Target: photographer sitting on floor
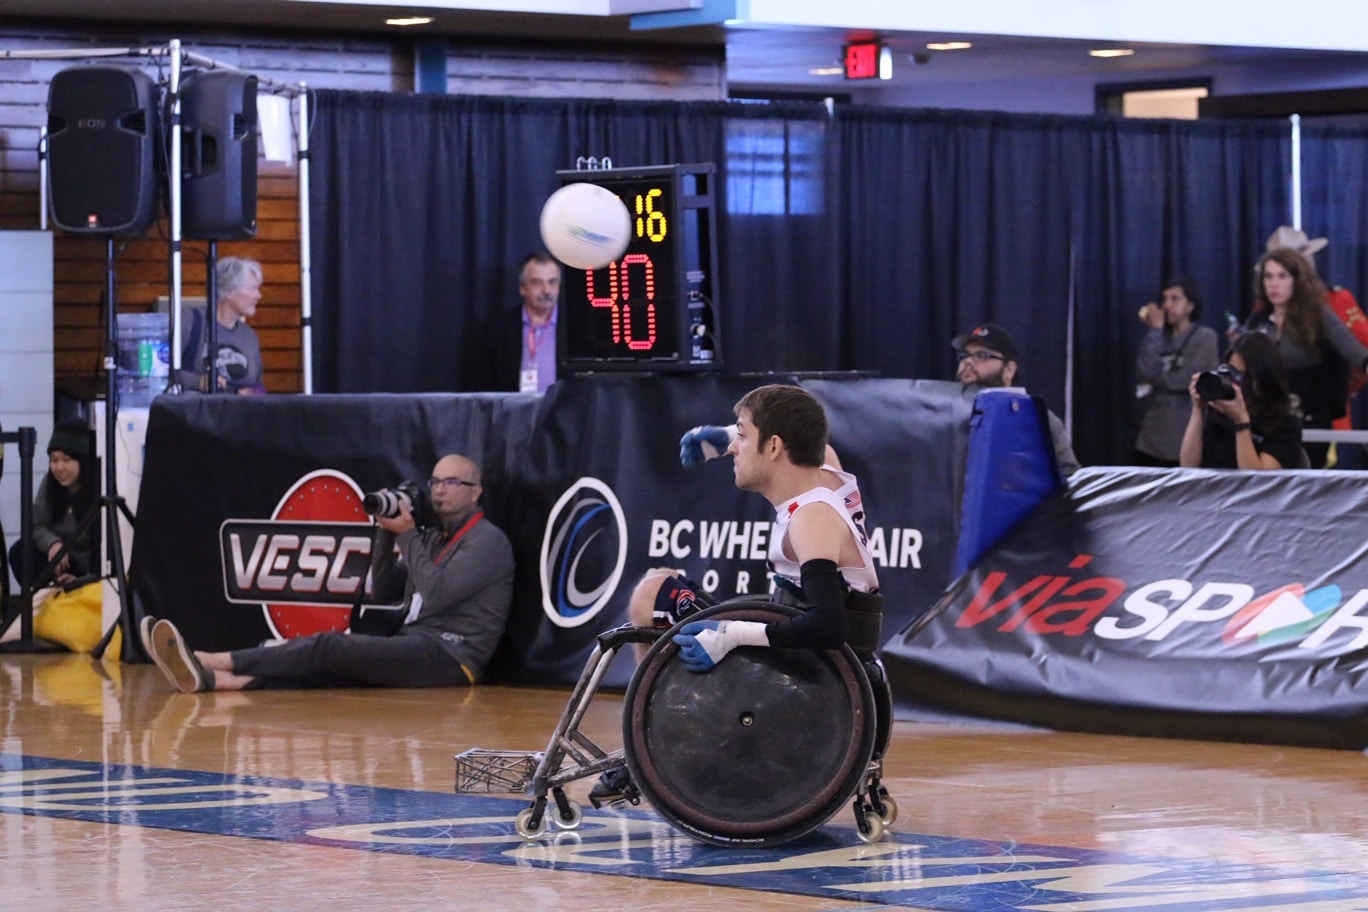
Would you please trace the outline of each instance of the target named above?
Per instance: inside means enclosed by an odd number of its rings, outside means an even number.
[[[478,503],[482,491],[479,466],[462,455],[447,455],[438,461],[426,486],[431,492],[430,511],[422,491],[404,486],[381,495],[394,509],[381,509],[375,519],[379,529],[372,556],[373,597],[380,603],[392,601],[402,592],[402,626],[391,636],[327,632],[284,641],[277,645],[214,653],[192,651],[169,620],[145,618],[141,626],[143,645],[174,687],[183,692],[278,687],[372,686],[393,687],[467,686],[478,682],[504,631],[511,608],[514,572],[512,547],[504,533],[486,519]],[[395,541],[401,554],[396,562]]]

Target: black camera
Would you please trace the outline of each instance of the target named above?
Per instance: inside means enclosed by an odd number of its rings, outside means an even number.
[[[1244,373],[1237,370],[1227,363],[1222,363],[1212,370],[1200,373],[1196,381],[1196,393],[1205,401],[1231,400],[1235,398],[1234,386],[1243,384],[1245,377]]]
[[[399,517],[402,506],[407,506],[417,526],[426,527],[435,524],[436,516],[427,487],[424,483],[409,480],[400,483],[391,489],[385,489],[365,494],[362,500],[363,510],[369,515],[387,518]]]

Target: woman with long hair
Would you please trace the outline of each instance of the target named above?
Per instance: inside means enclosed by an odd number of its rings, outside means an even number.
[[[1193,373],[1189,386],[1191,410],[1181,447],[1181,466],[1188,467],[1258,469],[1298,468],[1302,466],[1301,421],[1294,412],[1281,357],[1271,338],[1263,333],[1245,333],[1237,338],[1223,365],[1215,371]]]
[[[1282,357],[1294,403],[1303,427],[1327,429],[1346,412],[1350,367],[1368,367],[1368,348],[1364,347],[1338,317],[1328,303],[1328,292],[1311,261],[1294,249],[1285,247],[1272,249],[1257,261],[1255,287],[1256,305],[1244,327],[1270,336]],[[1313,467],[1324,466],[1328,445],[1317,444],[1306,447]]]
[[[94,565],[93,522],[77,535],[81,522],[95,505],[97,495],[90,443],[90,431],[83,422],[65,421],[57,423],[48,446],[49,469],[42,479],[34,499],[30,559],[27,565],[22,561],[22,541],[16,541],[9,552],[10,565],[21,586],[28,580],[35,588],[53,583],[63,585],[91,573]],[[65,545],[66,549],[50,576],[41,579],[40,574]]]

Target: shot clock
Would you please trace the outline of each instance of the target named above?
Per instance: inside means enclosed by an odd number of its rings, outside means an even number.
[[[565,268],[562,282],[563,296],[558,315],[558,377],[601,371],[670,372],[721,370],[717,291],[715,225],[712,190],[714,168],[711,163],[556,172],[562,184],[590,183],[609,189],[622,199],[632,220],[629,244],[619,260],[595,270]]]

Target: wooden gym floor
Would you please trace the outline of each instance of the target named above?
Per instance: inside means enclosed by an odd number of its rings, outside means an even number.
[[[469,748],[541,750],[560,715],[567,692],[530,689],[270,692],[185,695],[169,692],[154,666],[95,662],[85,655],[3,655],[0,666],[0,908],[17,910],[243,908],[258,910],[599,909],[778,910],[916,909],[991,912],[998,910],[1283,910],[1337,912],[1368,909],[1368,796],[1363,755],[1354,752],[1078,735],[987,724],[898,723],[886,766],[888,785],[899,806],[898,821],[879,844],[859,843],[848,811],[800,842],[767,851],[701,846],[672,829],[646,807],[595,811],[587,803],[588,779],[568,788],[586,807],[583,826],[526,843],[513,831],[513,816],[528,802],[513,795],[455,795],[453,755]],[[618,746],[620,696],[600,695],[583,728],[600,745]]]

